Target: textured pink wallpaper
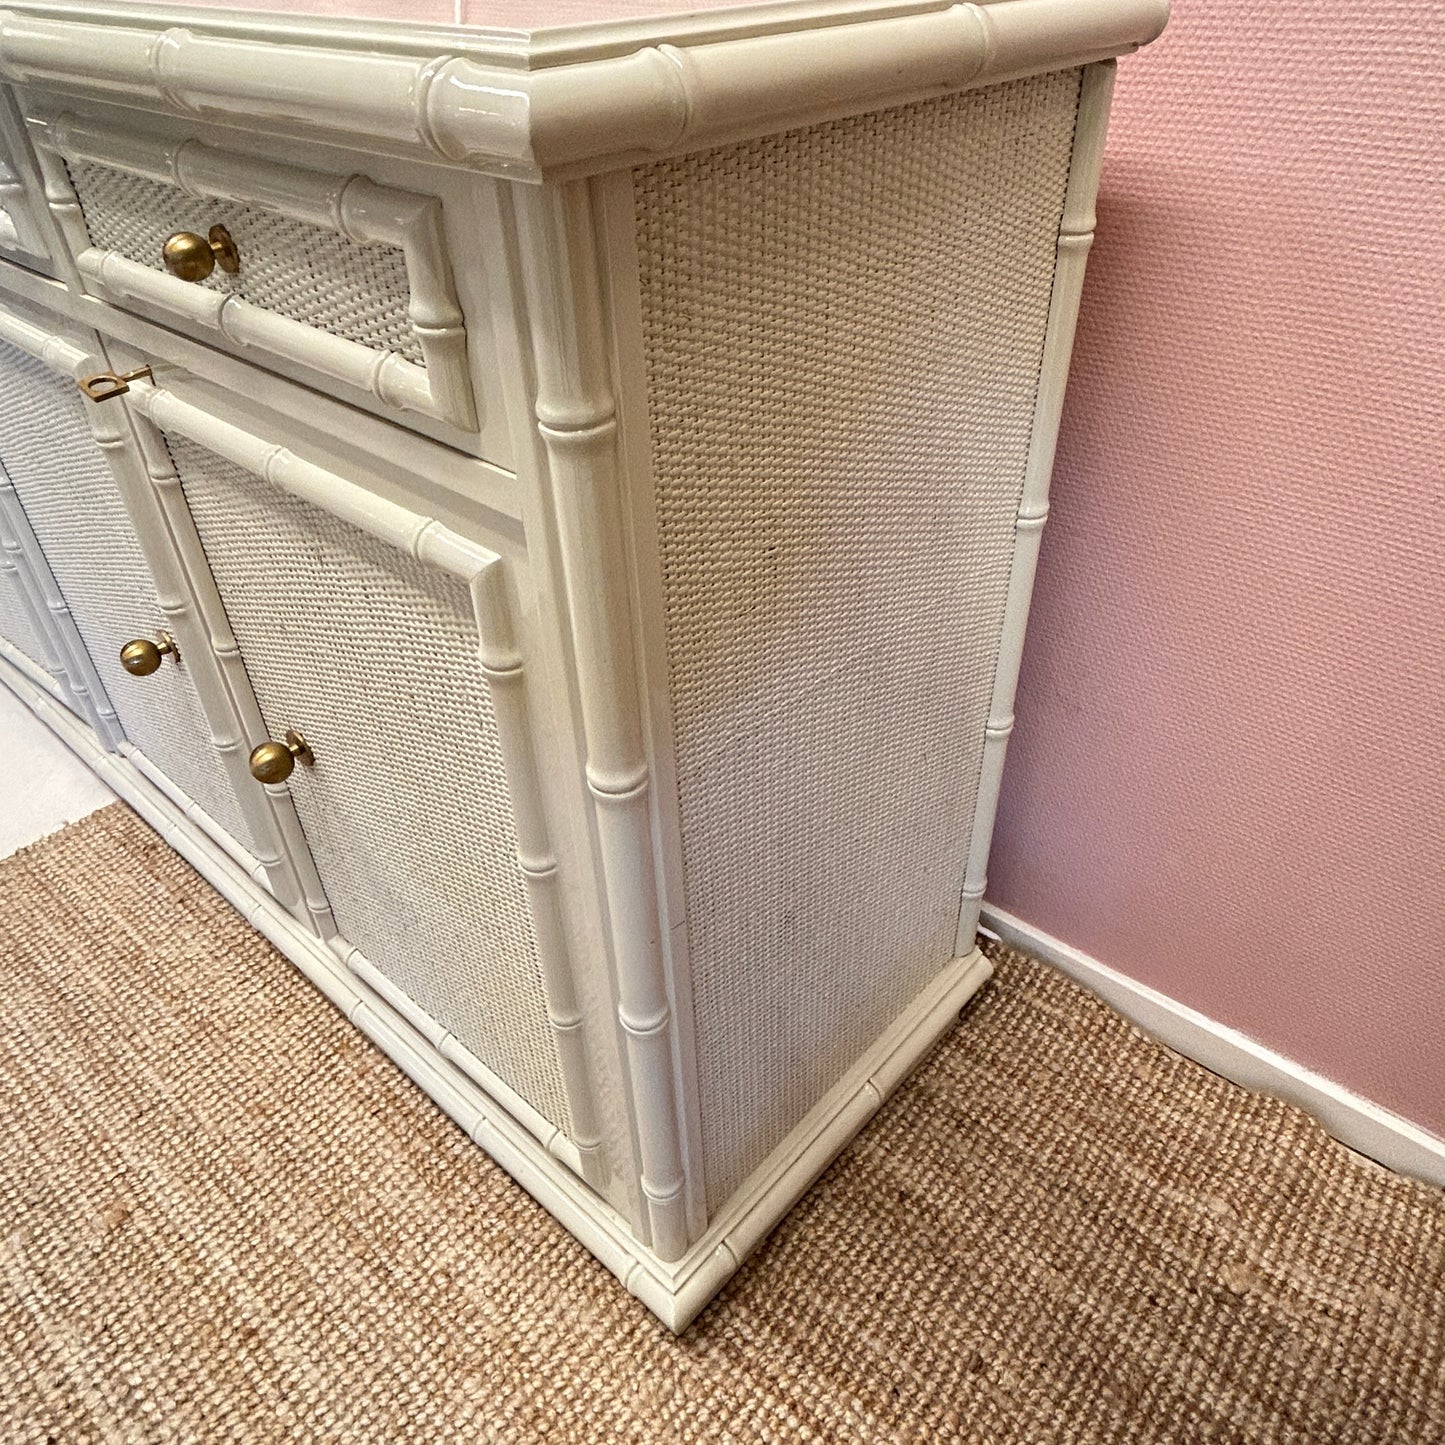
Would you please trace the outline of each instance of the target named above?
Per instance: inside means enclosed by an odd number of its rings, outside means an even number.
[[[1181,1],[1161,42],[1122,64],[1105,175],[991,869],[990,899],[1056,936],[1442,1135],[1445,1131],[1445,34],[1432,7],[1390,0],[1344,14],[1307,2]]]

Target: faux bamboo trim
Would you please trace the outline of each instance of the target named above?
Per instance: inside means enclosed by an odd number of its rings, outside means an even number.
[[[572,1141],[582,1176],[599,1188],[605,1181],[605,1159],[575,968],[566,920],[566,909],[550,820],[547,816],[535,745],[536,722],[530,710],[523,659],[516,641],[504,567],[497,563],[481,570],[470,586],[481,640],[481,664],[491,688],[505,772],[512,784],[520,867],[532,906],[548,1017],[572,1113]]]
[[[660,1277],[644,1258],[626,1276],[625,1285],[676,1330],[684,1329],[749,1255],[875,1113],[936,1041],[956,1023],[959,1010],[992,974],[992,967],[975,946],[966,955],[953,960],[854,1066],[801,1121],[735,1195],[669,1279]]]
[[[447,1029],[433,1018],[357,949],[334,938],[329,943],[346,967],[408,1022],[428,1043],[509,1113],[551,1154],[577,1173],[583,1173],[581,1153],[562,1130],[502,1080]]]
[[[215,823],[208,813],[192,800],[133,744],[124,740],[115,750],[142,774],[152,786],[167,796],[186,818],[205,833],[244,873],[260,886],[271,890],[267,866]]]
[[[647,159],[1047,70],[1078,66],[1130,51],[1158,36],[1168,18],[1167,0],[1009,0],[861,19],[802,17],[792,27],[767,31],[747,14],[716,22],[711,34],[617,52],[605,26],[597,28],[594,48],[579,39],[565,65],[553,62],[546,47],[532,42],[520,64],[516,44],[489,46],[478,32],[456,38],[471,53],[422,56],[386,44],[371,30],[365,52],[332,41],[318,28],[308,43],[262,41],[251,28],[194,12],[144,22],[128,15],[96,17],[23,1],[0,13],[0,75],[11,81],[80,89],[126,104],[159,107],[181,115],[256,122],[302,134],[329,131],[503,174],[596,173]]]
[[[0,245],[46,270],[49,269],[48,247],[35,213],[32,188],[22,173],[29,150],[24,125],[10,95],[2,95],[0,99]]]
[[[5,638],[0,637],[0,659],[13,668],[31,684],[62,706],[70,707],[56,678],[45,671],[39,663],[28,657]],[[6,556],[0,556],[0,574],[16,570],[13,562]]]
[[[44,610],[51,622],[52,632],[65,663],[67,685],[80,711],[87,716],[103,744],[114,751],[124,738],[124,731],[80,633],[68,603],[55,579],[43,550],[31,529],[18,495],[11,485],[8,496],[13,506],[12,523],[27,559]]]
[[[678,1070],[663,953],[649,799],[650,776],[643,738],[625,574],[611,563],[626,554],[622,538],[617,426],[610,384],[590,196],[586,183],[518,193],[516,211],[536,373],[535,413],[556,519],[585,739],[585,767],[608,905],[619,1025],[623,1035],[651,1247],[664,1260],[680,1259],[689,1245]]]
[[[1058,236],[1055,268],[1028,456],[1015,530],[1015,540],[962,893],[955,951],[962,953],[973,946],[986,883],[987,861],[995,822],[1028,615],[1043,528],[1048,512],[1048,495],[1087,254],[1093,237],[1094,211],[1116,65],[1110,60],[1083,68],[1074,142]]]

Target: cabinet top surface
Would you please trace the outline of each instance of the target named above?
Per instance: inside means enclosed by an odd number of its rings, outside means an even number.
[[[411,26],[455,26],[479,32],[533,32],[573,26],[593,26],[623,20],[678,18],[706,11],[746,11],[807,13],[892,12],[939,9],[947,0],[912,0],[891,4],[876,0],[856,0],[850,4],[773,4],[750,0],[693,0],[682,5],[665,0],[253,0],[245,7],[230,6],[223,0],[174,0],[174,9],[221,10],[235,16],[246,12],[402,23]],[[117,1],[137,9],[132,0]]]
[[[221,0],[172,0],[159,4],[128,0],[14,0],[0,7],[0,22],[32,18],[122,28],[180,28],[241,39],[365,45],[387,50],[450,46],[475,58],[531,68],[618,53],[636,44],[689,43],[726,38],[797,35],[857,23],[913,16],[1007,12],[1027,20],[1033,29],[1055,33],[1060,65],[1070,63],[1076,30],[1119,32],[1111,53],[1142,45],[1163,27],[1169,0],[990,0],[950,4],[948,0],[415,0],[254,0],[242,7]]]
[[[257,0],[246,10],[207,0],[156,5],[117,0],[0,0],[0,79],[303,136],[325,135],[525,179],[597,171],[1044,71],[1096,62],[1134,50],[1157,36],[1168,18],[1168,0],[986,0],[983,4],[906,0],[690,0],[683,9],[673,0]]]

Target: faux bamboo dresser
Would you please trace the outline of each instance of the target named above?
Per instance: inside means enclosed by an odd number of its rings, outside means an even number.
[[[823,0],[646,16],[646,0],[510,0],[442,25],[120,5],[17,4],[0,12],[0,673],[6,683],[669,1327],[682,1329],[931,1045],[987,975],[975,929],[1113,81],[1113,61],[1162,29],[1163,0],[1014,0],[943,7],[920,0]]]

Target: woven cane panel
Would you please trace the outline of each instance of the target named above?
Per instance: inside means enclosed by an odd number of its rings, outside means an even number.
[[[460,580],[435,570],[181,438],[168,438],[186,494],[272,737],[298,727],[316,752],[315,768],[294,773],[291,790],[341,933],[420,1006],[553,1122],[568,1129],[570,1119],[547,1018],[533,927],[517,859],[511,807],[468,589]]]
[[[237,295],[255,305],[379,351],[393,351],[419,366],[425,363],[408,315],[410,288],[404,251],[397,247],[361,245],[330,230],[260,208],[218,199],[197,199],[172,186],[101,164],[71,161],[67,165],[93,244],[160,271],[163,242],[176,231],[189,230],[204,235],[214,223],[225,224],[242,255],[240,272],[232,277],[218,268],[200,285]]]
[[[0,570],[0,635],[46,674],[50,675],[50,667],[44,660],[49,654],[50,649],[42,645],[33,625],[23,596],[20,591],[21,583],[15,572]]]
[[[20,350],[0,343],[0,456],[109,700],[129,741],[236,840],[255,852],[257,843],[241,815],[232,786],[211,740],[211,730],[186,673],[184,655],[179,668],[168,659],[155,674],[140,679],[127,674],[119,664],[119,648],[132,637],[153,636],[166,622],[141,547],[108,465],[91,434],[75,384]]]
[[[1042,349],[1079,86],[1078,72],[1063,72],[653,165],[635,172],[642,303],[709,1205],[716,1209],[951,957]]]

